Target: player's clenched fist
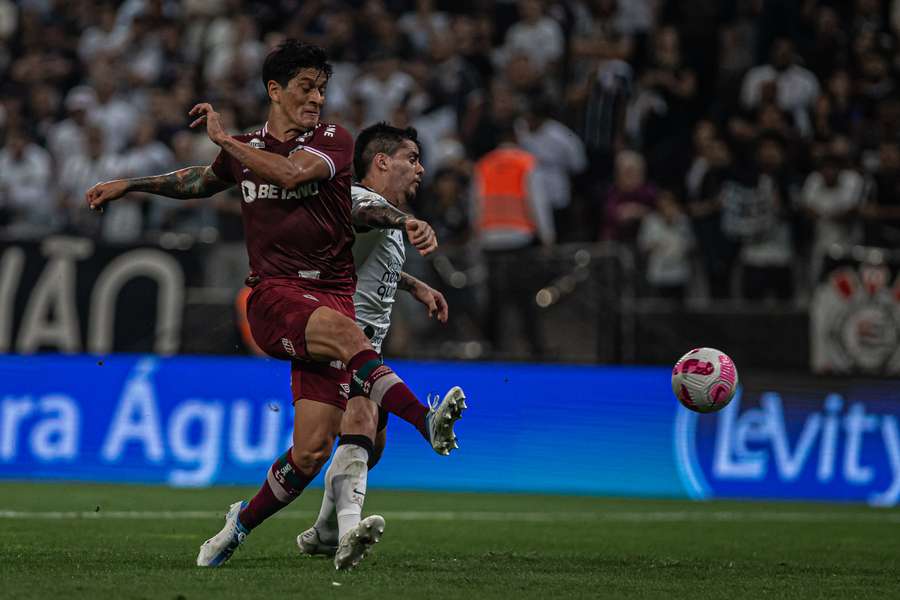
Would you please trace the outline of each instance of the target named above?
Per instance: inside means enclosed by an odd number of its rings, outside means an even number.
[[[211,141],[218,144],[228,136],[221,122],[220,114],[214,110],[211,104],[207,103],[199,103],[192,108],[189,112],[189,116],[194,117],[198,117],[189,125],[192,129],[199,126],[205,122],[208,135]]]
[[[437,236],[431,226],[425,221],[413,218],[410,218],[405,221],[404,225],[410,242],[419,252],[422,256],[426,256],[438,248]]]
[[[87,191],[85,196],[86,202],[91,210],[101,210],[106,203],[117,199],[124,195],[128,189],[128,182],[124,180],[116,180],[112,181],[99,183],[95,185]]]

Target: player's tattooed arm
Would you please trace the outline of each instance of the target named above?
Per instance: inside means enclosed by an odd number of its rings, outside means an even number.
[[[364,200],[355,204],[351,212],[354,225],[360,227],[377,228],[381,229],[386,228],[393,228],[398,229],[403,228],[405,223],[412,217],[392,205],[372,200]]]
[[[362,227],[383,229],[387,228],[404,229],[410,242],[419,252],[424,257],[438,248],[437,237],[431,226],[426,222],[405,213],[392,205],[370,200],[363,200],[356,204],[350,212],[355,226]]]
[[[422,283],[421,281],[405,272],[401,272],[398,282],[398,289],[399,289],[411,292],[416,288],[416,286]]]
[[[197,166],[186,168],[162,175],[127,179],[129,192],[146,192],[174,198],[184,199],[209,197],[234,185],[217,177],[210,166]]]
[[[446,323],[448,316],[448,306],[445,298],[440,292],[430,287],[430,286],[405,272],[401,272],[398,282],[398,288],[407,291],[417,300],[427,307],[429,318],[435,317],[442,323]]]
[[[96,184],[86,192],[85,199],[91,210],[102,211],[105,204],[121,197],[130,192],[146,192],[181,199],[201,198],[211,196],[234,185],[217,177],[210,166],[195,166],[161,175],[109,181]]]

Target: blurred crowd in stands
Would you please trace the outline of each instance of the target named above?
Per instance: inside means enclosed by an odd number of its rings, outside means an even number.
[[[501,142],[532,154],[536,161],[532,207],[549,217],[527,246],[614,241],[634,251],[651,294],[678,299],[698,292],[706,297],[794,300],[815,276],[822,257],[835,243],[900,248],[900,0],[521,0],[515,1],[415,0],[0,0],[0,233],[7,239],[39,238],[55,232],[81,233],[118,244],[154,240],[163,232],[183,233],[195,241],[241,250],[239,192],[194,202],[134,196],[113,206],[101,219],[83,208],[84,191],[99,180],[154,174],[212,161],[218,151],[203,132],[189,131],[187,112],[195,102],[209,101],[221,112],[230,132],[248,131],[261,126],[267,101],[259,70],[267,50],[288,36],[326,46],[334,67],[323,118],[355,131],[378,120],[418,128],[428,180],[413,209],[434,225],[443,248],[456,258],[477,251],[481,233],[470,190],[478,162]]]

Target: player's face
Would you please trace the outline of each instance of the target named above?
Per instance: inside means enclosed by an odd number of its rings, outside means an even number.
[[[327,81],[326,74],[312,67],[298,72],[281,91],[280,102],[282,110],[291,122],[298,127],[305,130],[313,128],[318,124],[322,108],[324,104]]]
[[[420,161],[419,149],[415,143],[409,140],[404,140],[401,146],[394,153],[391,158],[390,177],[396,188],[404,197],[407,201],[413,198],[421,184],[424,173],[424,168]]]

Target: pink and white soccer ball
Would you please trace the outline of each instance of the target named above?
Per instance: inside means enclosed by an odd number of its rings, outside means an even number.
[[[679,359],[673,368],[671,381],[673,391],[678,400],[687,408],[697,412],[705,413],[717,411],[725,407],[732,400],[738,385],[738,374],[734,363],[730,357],[717,349],[704,347],[691,350]]]

